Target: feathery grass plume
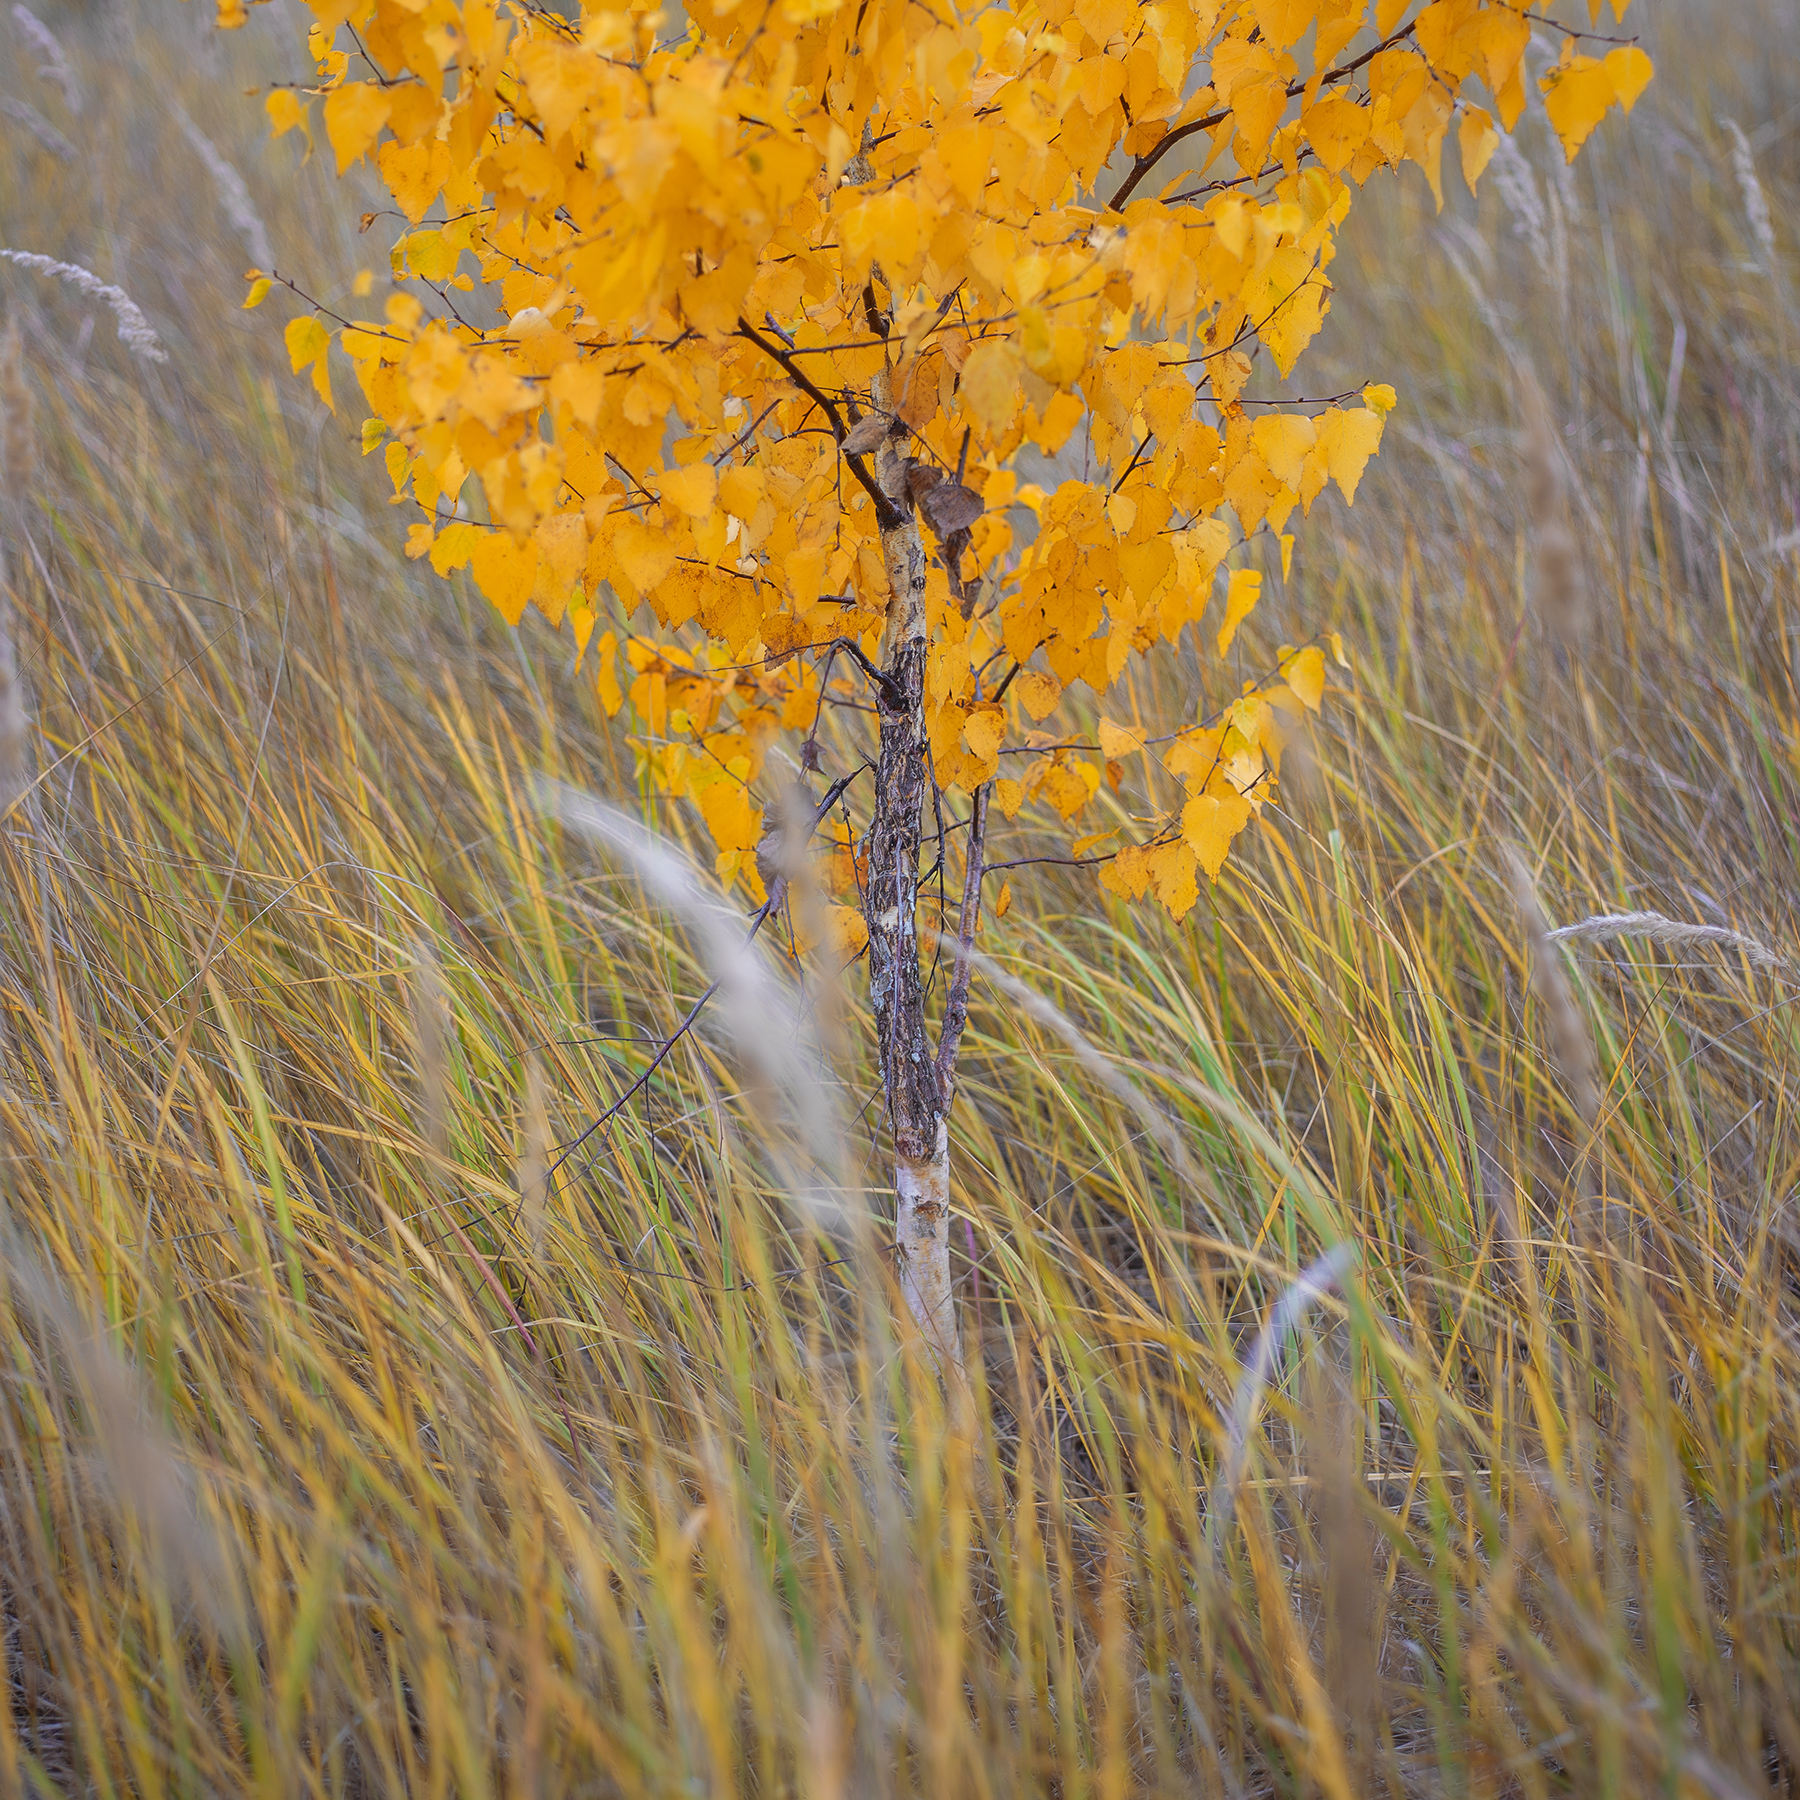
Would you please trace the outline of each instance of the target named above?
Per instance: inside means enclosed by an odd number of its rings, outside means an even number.
[[[1355,1448],[1356,1418],[1340,1369],[1320,1370],[1311,1385],[1309,1466],[1314,1479],[1325,1623],[1325,1683],[1339,1724],[1349,1739],[1358,1792],[1372,1792],[1372,1774],[1380,1675],[1379,1650],[1369,1642],[1376,1615],[1371,1538],[1363,1512],[1361,1469]]]
[[[165,363],[169,360],[154,330],[139,307],[120,287],[105,282],[83,266],[62,261],[40,254],[0,246],[0,258],[49,278],[62,280],[85,294],[105,301],[116,315],[118,336],[136,355],[150,362]]]
[[[1599,1118],[1600,1093],[1594,1044],[1561,964],[1529,870],[1519,853],[1509,848],[1505,852],[1507,885],[1528,937],[1532,985],[1548,1014],[1552,1053],[1566,1089],[1584,1125],[1591,1131]]]
[[[720,1015],[766,1087],[798,1129],[814,1171],[834,1170],[840,1159],[844,1142],[841,1124],[815,1074],[804,1021],[775,980],[755,942],[745,939],[743,921],[702,884],[693,866],[621,810],[573,787],[547,780],[538,783],[537,805],[567,828],[605,846],[630,863],[653,897],[694,927],[704,944]],[[789,1187],[827,1215],[842,1212],[860,1225],[861,1211],[842,1208],[839,1190],[823,1191],[812,1175],[796,1167],[788,1172]]]
[[[42,146],[63,161],[74,161],[78,153],[70,140],[28,103],[9,96],[0,96],[0,112],[25,127]]]
[[[1792,960],[1753,938],[1724,927],[1679,922],[1652,911],[1598,915],[1547,932],[1550,942],[1605,942],[1624,937],[1638,937],[1659,945],[1678,947],[1708,945],[1739,951],[1756,967],[1773,970],[1792,968]]]
[[[1743,198],[1747,222],[1765,263],[1771,263],[1775,252],[1776,243],[1771,211],[1757,171],[1751,145],[1744,131],[1734,119],[1726,118],[1722,122],[1732,141],[1732,164]]]
[[[1551,637],[1566,650],[1571,650],[1586,631],[1589,620],[1588,594],[1578,564],[1570,526],[1566,470],[1548,400],[1536,378],[1527,371],[1521,371],[1520,402],[1525,428],[1523,448],[1536,579],[1531,597],[1539,620]]]
[[[35,477],[36,451],[31,393],[24,376],[22,335],[14,318],[0,337],[0,817],[15,804],[28,786],[28,718],[18,663],[10,582],[22,511]]]
[[[266,228],[250,197],[248,190],[239,172],[200,129],[178,101],[172,108],[176,119],[194,151],[207,168],[219,190],[226,218],[241,237],[252,264],[259,269],[270,269],[274,259]]]
[[[97,1455],[97,1467],[119,1515],[138,1530],[156,1580],[168,1598],[198,1607],[232,1648],[242,1648],[244,1634],[243,1594],[228,1546],[204,1518],[195,1484],[169,1438],[158,1428],[156,1405],[142,1380],[109,1340],[104,1328],[82,1318],[64,1284],[8,1227],[0,1231],[0,1263],[4,1264],[6,1310],[34,1313],[44,1336],[59,1341],[82,1403],[83,1425]]]
[[[1356,1258],[1351,1244],[1340,1243],[1329,1248],[1303,1269],[1281,1293],[1256,1337],[1234,1392],[1225,1456],[1213,1483],[1207,1514],[1208,1533],[1215,1556],[1234,1511],[1236,1496],[1247,1455],[1249,1436],[1263,1396],[1276,1372],[1285,1338],[1304,1323],[1311,1310],[1339,1286]]]
[[[414,940],[414,974],[410,994],[418,1063],[418,1122],[427,1142],[436,1155],[447,1162],[450,1157],[449,1118],[449,1049],[453,1027],[450,1004],[434,949],[425,939]]]
[[[82,100],[79,86],[73,70],[58,40],[45,24],[23,4],[15,4],[12,9],[12,16],[19,30],[45,60],[37,72],[40,78],[54,83],[62,90],[65,102],[71,114],[79,116],[82,110]]]
[[[1489,167],[1490,174],[1499,191],[1504,208],[1512,219],[1514,235],[1525,240],[1541,272],[1547,277],[1551,271],[1551,254],[1547,215],[1535,171],[1511,134],[1501,134]]]

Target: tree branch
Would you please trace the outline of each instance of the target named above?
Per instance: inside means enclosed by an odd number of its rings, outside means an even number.
[[[722,982],[715,980],[702,993],[672,1035],[663,1043],[640,1076],[597,1119],[566,1146],[546,1172],[546,1182],[554,1178],[557,1172],[589,1139],[609,1125],[613,1118],[639,1093],[696,1022],[701,1011],[718,990]],[[745,941],[746,948],[756,938],[766,920],[778,910],[786,896],[787,880],[779,876],[772,885],[764,905],[753,915]],[[816,808],[802,841],[808,841],[836,801],[854,780],[868,768],[866,764],[836,782]]]
[[[793,382],[824,412],[841,447],[847,434],[838,408],[802,370],[789,353],[758,332],[741,316],[738,322],[739,334],[759,348],[780,366]],[[879,486],[861,455],[844,450],[845,460],[874,503],[877,521],[884,531],[901,523],[904,515]]]
[[[1139,157],[1108,204],[1107,210],[1120,211],[1140,183],[1166,152],[1179,142],[1199,132],[1212,129],[1231,116],[1231,108],[1227,107],[1172,130]],[[1331,71],[1321,85],[1334,85],[1354,74],[1384,51],[1413,36],[1416,29],[1416,21],[1403,27],[1340,69]],[[1304,92],[1309,82],[1296,79],[1287,86],[1286,97],[1291,100]]]
[[[945,1112],[949,1107],[953,1090],[955,1065],[968,1015],[968,993],[972,968],[970,953],[979,923],[986,823],[991,784],[983,783],[975,792],[959,922],[956,960],[941,1030],[935,1065]]]

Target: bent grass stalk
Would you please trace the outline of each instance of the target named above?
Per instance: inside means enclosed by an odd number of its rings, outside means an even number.
[[[1663,939],[1704,967],[1607,956],[1582,975],[1609,1195],[1638,1221],[1635,1275],[1566,1214],[1570,1054],[1521,1012],[1532,969],[1647,914],[1678,922],[1716,894],[1771,955],[1794,939],[1786,888],[1800,759],[1790,652],[1800,594],[1788,551],[1757,560],[1738,664],[1669,495],[1716,496],[1733,546],[1782,541],[1778,283],[1733,283],[1740,196],[1695,186],[1650,138],[1645,169],[1613,179],[1612,261],[1570,247],[1571,331],[1549,332],[1529,254],[1483,279],[1588,446],[1642,413],[1653,478],[1632,533],[1639,448],[1584,459],[1583,490],[1614,528],[1583,540],[1594,608],[1580,668],[1559,670],[1520,625],[1517,498],[1449,449],[1436,462],[1295,545],[1296,613],[1342,625],[1356,665],[1328,698],[1316,754],[1183,928],[1110,908],[1082,873],[1021,887],[973,970],[959,1077],[956,1210],[978,1231],[983,1325],[960,1415],[890,1335],[892,1297],[814,1189],[864,1219],[891,1205],[856,974],[772,957],[753,992],[783,1033],[828,995],[850,1023],[809,1043],[795,1100],[720,1020],[684,1035],[617,1115],[591,1170],[550,1185],[537,1172],[635,1084],[721,967],[705,921],[651,895],[643,868],[540,809],[540,776],[626,807],[633,750],[539,642],[528,680],[511,634],[366,547],[389,540],[385,485],[249,351],[166,349],[196,407],[177,421],[28,311],[40,555],[8,565],[44,746],[43,823],[0,833],[0,1181],[17,1238],[122,1383],[116,1412],[13,1268],[0,1307],[0,1551],[12,1701],[0,1716],[5,1792],[782,1794],[1321,1793],[1760,1793],[1794,1778],[1800,1581],[1785,1472],[1800,1460],[1790,1196],[1800,1178],[1800,1047],[1784,1004],[1745,1005],[1744,942]],[[1346,345],[1432,343],[1405,401],[1421,458],[1514,416],[1485,324],[1447,261],[1428,248],[1408,277],[1339,291]],[[218,207],[156,190],[128,132],[176,134],[165,101],[192,79],[148,45],[142,77],[79,65],[124,217],[169,221],[172,275],[223,318]],[[1264,1380],[1233,1440],[1246,1363],[1310,1265],[1353,1244],[1333,1426],[1365,1447],[1343,1480],[1317,1467],[1306,1383]],[[1754,130],[1749,1],[1651,24]],[[1579,931],[1520,943],[1492,847],[1518,841]],[[197,1550],[117,1499],[108,1459],[139,1446],[161,1463]],[[329,267],[334,228],[300,189],[271,198],[270,236]],[[0,206],[24,196],[62,166],[0,141]],[[1193,707],[1187,671],[1146,663],[1143,717]],[[1156,809],[1151,759],[1104,791],[1121,827]],[[1379,1546],[1356,1605],[1339,1604],[1348,1519]],[[1234,1441],[1247,1445],[1225,1555],[1205,1549]],[[694,844],[680,803],[654,802],[646,822],[684,872]],[[232,1608],[209,1622],[185,1562],[216,1550]],[[1800,85],[1790,42],[1771,29],[1755,48],[1780,92]],[[995,859],[1055,845],[1027,808]],[[819,748],[852,770],[860,716],[846,711]],[[1680,307],[1687,375],[1671,399],[1669,296]],[[1654,378],[1620,387],[1619,346],[1641,342]],[[439,971],[430,1024],[415,998],[421,942]],[[829,1119],[820,1179],[801,1104]],[[435,1032],[441,1123],[420,1102]],[[196,995],[189,1055],[164,1037]],[[746,927],[706,891],[727,948]],[[53,241],[15,212],[8,240]]]

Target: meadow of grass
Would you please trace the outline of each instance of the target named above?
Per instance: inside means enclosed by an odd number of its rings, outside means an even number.
[[[1084,871],[1020,868],[976,989],[953,1133],[969,1390],[945,1396],[897,1336],[882,1243],[882,1126],[858,985],[737,955],[742,917],[681,871],[684,819],[643,795],[564,638],[506,630],[477,597],[405,561],[378,465],[284,368],[276,310],[237,312],[253,228],[194,141],[237,169],[279,266],[328,299],[379,256],[354,190],[260,138],[251,84],[292,66],[289,17],[220,41],[191,8],[52,13],[69,84],[6,21],[0,149],[0,244],[86,263],[141,303],[170,360],[129,356],[104,307],[24,270],[0,267],[0,305],[21,326],[34,444],[3,515],[36,784],[0,825],[0,1649],[0,1792],[41,1795],[1741,1795],[1792,1791],[1800,1765],[1800,1278],[1795,796],[1800,792],[1800,477],[1795,384],[1800,17],[1790,0],[1639,4],[1660,81],[1567,172],[1538,128],[1439,219],[1418,183],[1354,215],[1308,393],[1392,378],[1404,402],[1354,512],[1318,510],[1248,644],[1341,627],[1352,657],[1262,825],[1186,923],[1114,903]],[[667,855],[619,856],[541,798],[545,777],[654,822]],[[1127,698],[1149,722],[1189,718],[1207,676],[1174,657]],[[545,1178],[718,976],[720,997],[613,1120]],[[1712,936],[1636,924],[1550,945],[1544,926],[1647,911]],[[1023,818],[992,856],[1055,851]],[[1161,798],[1148,768],[1125,782],[1121,813]]]

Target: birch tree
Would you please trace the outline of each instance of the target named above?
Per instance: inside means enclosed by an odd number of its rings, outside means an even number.
[[[1351,501],[1397,397],[1383,384],[1316,402],[1252,403],[1255,364],[1291,377],[1331,306],[1336,235],[1364,184],[1410,167],[1439,199],[1447,144],[1470,185],[1533,104],[1571,158],[1612,109],[1630,109],[1653,71],[1619,26],[1628,2],[1399,0],[692,0],[674,28],[659,6],[583,4],[573,16],[522,0],[309,0],[311,69],[266,97],[274,133],[321,133],[340,172],[368,159],[391,197],[391,285],[364,317],[306,304],[285,328],[288,352],[331,403],[334,358],[348,358],[367,416],[362,437],[412,516],[405,549],[443,576],[462,567],[509,623],[531,606],[571,634],[608,714],[625,716],[641,769],[706,823],[720,880],[768,910],[796,870],[771,852],[778,741],[807,778],[821,775],[820,712],[856,688],[875,721],[857,828],[823,821],[835,943],[865,957],[894,1158],[899,1279],[913,1320],[942,1368],[961,1360],[948,1245],[953,1196],[948,1127],[995,820],[1064,826],[1103,888],[1184,916],[1277,787],[1283,742],[1324,697],[1336,641],[1283,646],[1258,670],[1230,655],[1262,588],[1245,543],[1267,535],[1287,560],[1296,526],[1330,483]],[[1127,667],[1188,635],[1218,678],[1194,719],[1137,719],[1122,698]],[[921,857],[959,856],[961,905],[948,947],[921,942]],[[1141,774],[1149,809],[1094,825],[1095,796]],[[952,969],[941,1009],[928,1001],[924,950]],[[253,271],[252,305],[277,281],[304,297],[295,271]],[[1064,468],[1053,486],[1028,479],[1027,450]],[[220,24],[242,23],[242,0],[220,0]]]

